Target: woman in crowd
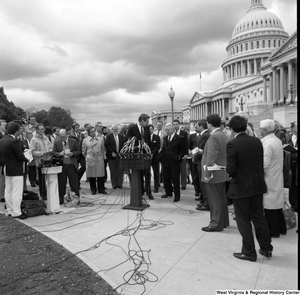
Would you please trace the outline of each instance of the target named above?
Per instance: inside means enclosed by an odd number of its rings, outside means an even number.
[[[98,193],[107,194],[105,190],[104,183],[105,178],[104,161],[105,150],[104,141],[102,137],[95,137],[95,128],[91,127],[88,131],[88,136],[83,140],[82,147],[82,153],[85,157],[86,161],[86,177],[88,177],[91,191],[94,196],[98,189]]]

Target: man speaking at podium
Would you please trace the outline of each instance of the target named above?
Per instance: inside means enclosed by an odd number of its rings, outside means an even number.
[[[138,123],[129,127],[128,133],[126,139],[127,140],[133,137],[137,138],[136,139],[135,144],[136,147],[138,145],[139,141],[144,141],[149,147],[150,143],[150,139],[151,141],[149,126],[148,127],[150,115],[145,114],[141,114],[138,119]],[[150,172],[150,168],[148,169],[141,170],[140,176],[141,187],[142,191],[142,195],[144,195],[145,189],[144,185],[143,176],[145,176],[145,181],[148,185],[145,186],[149,188],[147,193],[146,191],[146,193],[149,198],[149,199],[153,199],[150,188],[150,183],[151,177]]]

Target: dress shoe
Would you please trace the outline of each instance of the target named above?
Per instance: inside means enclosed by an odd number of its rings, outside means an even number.
[[[184,190],[186,189],[186,186],[182,186],[181,189]]]
[[[13,218],[18,218],[24,220],[22,219],[27,219],[28,217],[28,216],[22,213],[22,214],[17,216],[13,216]]]
[[[253,262],[254,262],[258,259],[257,258],[256,256],[248,256],[241,253],[233,253],[233,256],[239,259],[243,260],[247,260]]]
[[[209,232],[219,232],[223,230],[217,230],[208,226],[209,227],[204,227],[203,226],[202,231]]]
[[[158,193],[158,189],[156,189],[155,188],[154,193]]]
[[[117,187],[121,189],[122,187],[123,186],[119,186]]]
[[[259,253],[264,256],[268,258],[272,257],[272,251],[264,251],[261,249],[259,249]]]
[[[33,182],[31,182],[31,187],[36,187],[36,184]]]
[[[3,198],[1,198],[0,202],[4,203],[5,201],[5,199]]]
[[[164,194],[160,197],[162,198],[173,197],[168,195],[166,195],[168,194]]]
[[[201,197],[197,197],[196,199],[195,197],[195,201],[201,201],[203,199]]]
[[[101,194],[107,194],[107,192],[105,191],[97,191]]]
[[[117,189],[117,186],[114,186],[113,189]]]
[[[209,211],[209,207],[203,206],[197,206],[196,209],[202,211]]]
[[[92,191],[92,195],[95,195],[96,193],[96,191]]]
[[[152,194],[151,194],[147,197],[151,200],[154,200],[154,198]]]
[[[179,199],[174,199],[173,202],[179,202]]]
[[[199,197],[201,195],[199,193],[195,193],[195,197]]]

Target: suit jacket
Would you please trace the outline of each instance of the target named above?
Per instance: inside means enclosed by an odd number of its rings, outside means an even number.
[[[116,147],[116,143],[115,138],[113,133],[111,133],[106,136],[105,145],[107,152],[106,157],[107,155],[107,159],[111,160],[116,159],[116,158],[112,156],[112,153],[114,153],[118,155],[123,146],[125,141],[125,137],[123,135],[119,134],[118,133],[119,148],[119,152],[117,152]]]
[[[185,131],[181,130],[180,129],[179,136],[183,138],[185,149],[185,155],[188,155],[188,133]],[[177,132],[176,133],[178,136]]]
[[[205,130],[202,134],[198,136],[197,145],[198,148],[203,150],[204,152],[204,148],[207,141],[210,136],[210,132],[207,130]],[[199,153],[195,155],[193,161],[194,163],[198,163],[198,168],[202,168],[201,167],[202,154],[200,153]]]
[[[152,141],[150,135],[150,146],[149,146],[151,150],[152,156],[152,162],[158,162],[159,160],[159,154],[158,154],[160,147],[160,137],[158,135],[154,134],[152,136]]]
[[[233,139],[227,143],[226,151],[227,153],[227,161],[226,170],[230,177],[230,186],[228,192],[228,198],[244,198],[258,195],[266,193],[267,189],[264,177],[264,155],[263,146],[260,139],[250,136],[245,133],[240,133]]]
[[[197,147],[198,138],[198,134],[196,133],[194,133],[190,135],[188,139],[188,148],[189,150],[193,150],[196,146]]]
[[[78,168],[78,163],[77,158],[80,154],[81,153],[77,140],[69,137],[68,140],[70,152],[74,153],[73,154],[70,158],[77,170]],[[62,141],[59,137],[54,143],[53,150],[53,155],[58,158],[62,158],[64,157],[59,154],[63,151],[63,146]]]
[[[168,136],[167,135],[164,139],[164,143],[159,156],[160,161],[164,164],[171,164],[175,162],[180,162],[183,157],[185,154],[185,145],[183,137],[180,136],[175,133],[171,141],[168,144],[167,138],[168,140]]]
[[[1,151],[0,153],[0,166],[3,166],[2,156],[1,155]],[[5,135],[4,136],[0,130],[0,141]],[[0,173],[1,173],[1,172],[0,171]]]
[[[26,162],[28,162],[27,158],[24,156],[23,151],[23,146],[21,142],[10,135],[7,135],[1,139],[0,142],[0,153],[2,157],[3,167],[5,167],[7,176],[21,176],[25,174],[26,170]]]
[[[142,137],[138,126],[136,124],[132,126],[128,129],[127,137],[126,135],[126,141],[134,136],[137,138],[135,145],[139,145],[138,144],[137,140],[142,140]],[[144,139],[145,143],[149,146],[150,142],[150,133],[149,126],[145,126],[147,127],[144,127]]]
[[[201,160],[202,178],[201,180],[204,182],[212,183],[221,183],[229,180],[228,174],[225,170],[213,171],[209,171],[206,169],[204,169],[204,166],[211,166],[214,164],[221,166],[226,166],[226,146],[228,139],[221,129],[217,129],[210,135],[205,145]],[[208,182],[204,177],[209,177],[214,176]]]

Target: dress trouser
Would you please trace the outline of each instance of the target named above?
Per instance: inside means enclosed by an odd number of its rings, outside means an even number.
[[[165,191],[168,196],[171,196],[174,188],[174,192],[175,198],[174,200],[180,200],[180,163],[181,162],[177,161],[170,162],[172,161],[165,163],[164,161],[163,166],[163,175],[164,179]]]
[[[206,192],[210,210],[210,222],[209,226],[217,230],[223,230],[224,227],[229,226],[229,217],[226,192],[225,183],[226,182],[221,182],[223,183],[205,183]]]
[[[3,173],[2,175],[2,168],[4,167],[0,166],[0,199],[4,199],[5,191],[5,177]]]
[[[43,174],[41,169],[43,168],[38,168],[38,173],[39,185],[39,189],[40,197],[44,200],[48,199],[47,198],[47,190],[45,180],[45,174]]]
[[[17,216],[21,215],[21,211],[20,206],[22,201],[23,193],[23,185],[24,177],[23,175],[21,176],[5,176],[5,201],[7,208],[8,214],[10,214],[13,216]]]
[[[121,158],[117,157],[114,159],[109,159],[108,162],[110,171],[111,181],[112,187],[120,186],[120,188],[123,184],[123,171],[121,168],[120,163],[120,159]]]
[[[187,183],[187,178],[186,163],[186,159],[182,159],[180,163],[180,175],[181,185],[182,187],[186,187]]]
[[[35,184],[36,180],[36,167],[34,164],[33,166],[29,165],[27,167],[28,171],[28,175],[30,183]]]
[[[160,182],[159,167],[159,161],[157,160],[153,160],[152,158],[152,164],[151,164],[153,171],[154,187],[155,191],[156,189],[157,191],[160,186]]]
[[[201,193],[201,189],[200,184],[198,173],[198,164],[194,163],[191,160],[191,168],[192,182],[193,186],[194,184],[194,189],[196,194],[200,194]]]
[[[101,193],[105,191],[104,187],[105,177],[96,177],[98,178],[93,177],[89,177],[90,181],[89,182],[91,191],[97,191],[97,189],[99,193]],[[97,185],[96,187],[96,183],[97,181]]]
[[[269,230],[267,221],[264,215],[263,200],[263,195],[256,195],[256,196],[237,199],[233,199],[237,225],[239,231],[242,237],[242,254],[250,256],[256,256],[255,244],[252,230],[252,226],[251,222],[253,223],[257,240],[260,246],[263,251],[272,251],[273,247],[271,244],[271,238]]]
[[[75,196],[80,196],[79,191],[78,175],[78,171],[74,165],[72,164],[63,164],[62,171],[62,172],[58,174],[59,192],[60,203],[62,204],[64,200],[64,196],[66,193],[66,189],[67,179],[68,179],[71,190],[72,191],[77,195]]]
[[[80,165],[80,167],[78,171],[78,181],[79,183],[81,179],[86,170],[86,161],[84,156],[82,155],[84,154],[80,154],[78,158],[78,162]]]

